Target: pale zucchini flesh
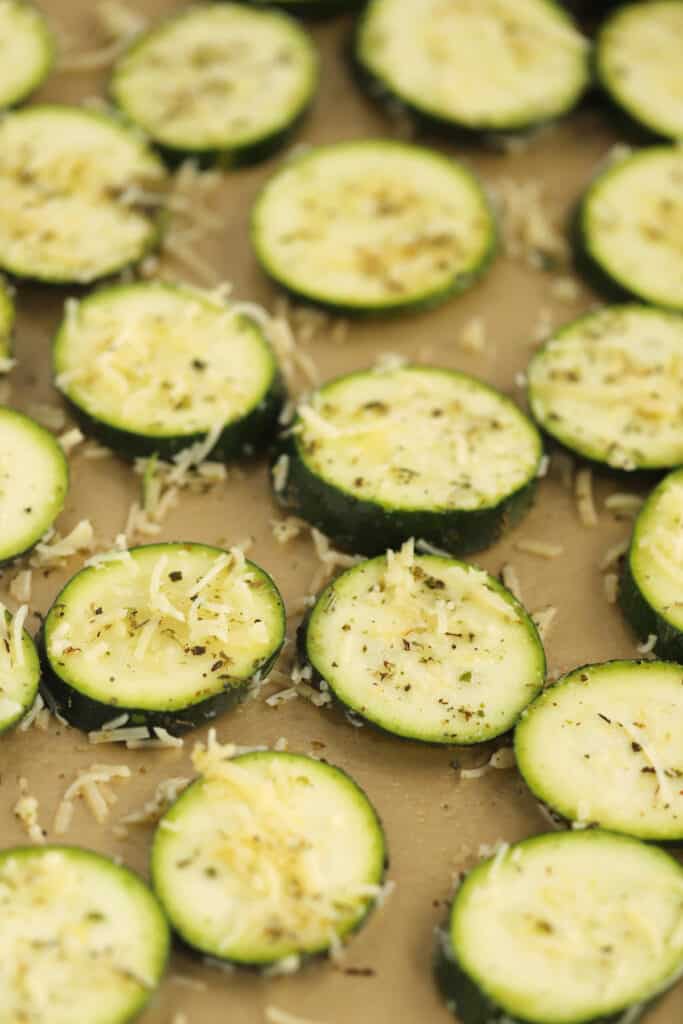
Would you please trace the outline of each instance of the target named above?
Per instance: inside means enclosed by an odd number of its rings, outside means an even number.
[[[165,182],[163,167],[138,135],[110,116],[76,107],[45,105],[29,107],[7,115],[0,123],[0,267],[13,275],[50,282],[87,284],[141,260],[159,238],[158,195]],[[154,203],[146,204],[150,189],[155,193]]]
[[[143,455],[156,446],[183,448],[222,424],[225,444],[233,431],[256,445],[267,428],[266,405],[277,415],[278,368],[273,354],[258,325],[223,302],[191,287],[152,282],[104,288],[79,302],[72,300],[54,341],[53,366],[56,383],[93,431],[105,434],[123,452]]]
[[[683,734],[683,666],[657,661],[640,662],[618,661],[577,669],[543,692],[523,713],[515,732],[515,749],[518,768],[534,794],[565,820],[594,825],[653,841],[676,841],[683,838],[683,755],[680,739]]]
[[[54,59],[54,40],[46,20],[37,7],[25,0],[0,0],[0,109],[10,107],[20,102],[41,85],[51,69]]]
[[[589,270],[595,269],[598,282],[631,294],[649,303],[683,312],[683,250],[680,245],[681,228],[683,224],[683,149],[675,146],[656,146],[643,149],[614,163],[598,174],[582,199],[578,216],[580,256],[587,258]]]
[[[52,434],[28,417],[10,408],[0,406],[0,563],[11,560],[31,548],[50,527],[63,508],[68,488],[68,466],[64,453]]]
[[[601,26],[596,46],[596,69],[601,85],[615,103],[634,121],[649,132],[671,138],[683,138],[683,63],[680,56],[683,51],[683,4],[678,0],[656,0],[645,5],[630,3],[618,8]]]
[[[368,140],[318,147],[284,164],[266,184],[252,208],[252,240],[258,260],[269,275],[287,289],[315,303],[362,312],[389,311],[436,302],[471,285],[487,266],[495,248],[495,225],[485,196],[478,182],[459,163],[421,147],[384,140]]]
[[[0,1024],[13,1024],[20,1021],[39,1021],[43,1024],[72,1024],[76,1020],[92,1024],[124,1024],[138,1016],[151,997],[163,975],[169,950],[169,929],[159,905],[146,885],[132,872],[95,853],[74,847],[49,846],[3,850],[0,854],[0,968]]]
[[[589,83],[588,43],[562,8],[550,0],[457,0],[448,4],[437,0],[371,0],[361,18],[356,37],[356,57],[362,70],[371,76],[374,91],[398,98],[419,113],[452,125],[478,131],[519,130],[564,114],[574,106]]]
[[[434,743],[465,744],[484,741],[506,732],[544,684],[545,666],[543,649],[535,627],[518,602],[499,583],[479,569],[450,559],[414,554],[411,541],[399,553],[391,552],[346,571],[324,590],[313,609],[304,631],[305,654],[316,672],[343,705],[384,730],[408,738]]]
[[[683,930],[681,923],[683,868],[668,854],[639,840],[599,830],[541,835],[504,848],[471,871],[456,893],[437,967],[441,987],[464,1024],[502,1019],[533,1024],[573,1024],[614,1020],[637,1020],[646,1004],[675,982],[683,969]]]
[[[136,40],[115,65],[109,89],[115,102],[133,122],[139,125],[155,142],[170,150],[245,156],[250,148],[281,137],[309,105],[317,84],[317,58],[311,39],[297,23],[277,11],[250,9],[242,3],[199,4],[169,18]]]
[[[0,733],[8,730],[18,723],[31,708],[37,695],[40,677],[40,663],[33,640],[25,629],[19,630],[20,620],[15,621],[12,616],[0,606]]]
[[[77,573],[59,594],[45,621],[43,639],[47,689],[64,709],[63,714],[81,728],[96,729],[119,712],[130,711],[130,725],[150,722],[176,729],[195,724],[247,695],[254,682],[266,674],[284,639],[284,612],[279,593],[270,577],[235,549],[229,552],[200,544],[154,544],[131,549]]]
[[[153,841],[151,864],[153,885],[175,930],[187,944],[206,954],[247,966],[267,966],[294,962],[307,955],[324,953],[347,938],[361,924],[380,894],[387,855],[382,827],[369,800],[348,775],[326,763],[295,754],[267,752],[248,754],[227,761],[210,751],[200,779],[186,790],[161,820]]]
[[[621,470],[662,469],[683,463],[683,434],[680,427],[683,415],[683,316],[638,305],[610,306],[580,318],[557,331],[532,359],[527,373],[530,408],[539,425],[562,444],[583,456]]]

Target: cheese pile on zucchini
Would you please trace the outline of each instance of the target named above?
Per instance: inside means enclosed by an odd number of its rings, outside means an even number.
[[[636,1020],[646,1004],[674,982],[683,970],[683,867],[666,852],[637,840],[598,830],[537,836],[506,848],[471,871],[456,893],[437,963],[437,974],[444,993],[464,1024],[504,1019],[512,1024],[579,1024],[601,1020]]]
[[[187,287],[152,282],[104,288],[79,302],[71,301],[54,341],[53,362],[56,383],[66,395],[85,428],[106,443],[128,455],[145,455],[156,451],[167,457],[216,429],[216,453],[224,457],[237,455],[263,441],[275,427],[280,404],[280,385],[275,358],[257,323],[206,293]]]
[[[513,596],[483,571],[446,558],[414,555],[412,540],[397,553],[391,552],[346,571],[324,590],[313,609],[301,635],[305,653],[316,672],[346,707],[389,732],[428,742],[465,744],[484,741],[506,732],[544,684],[545,666],[543,650],[533,623]]]
[[[0,0],[0,38],[3,42],[3,58],[0,64],[0,108],[10,107],[19,103],[42,84],[51,69],[54,59],[54,43],[51,32],[44,17],[34,5],[26,0]]]
[[[396,369],[355,372],[327,383],[298,408],[298,415],[283,447],[288,471],[279,498],[342,545],[371,555],[399,545],[411,535],[456,554],[479,549],[495,541],[505,524],[519,516],[531,500],[541,455],[541,442],[535,427],[510,400],[476,379],[454,371],[420,366],[406,366]]]
[[[230,761],[230,750],[212,742],[207,751],[198,751],[193,760],[203,776],[185,791],[162,819],[154,838],[151,861],[152,883],[176,931],[188,944],[209,955],[246,965],[265,966],[281,963],[296,966],[301,955],[324,953],[335,947],[361,924],[380,894],[386,857],[382,827],[364,792],[341,770],[303,755],[267,752],[247,754]]]
[[[683,317],[636,304],[611,307],[584,316],[559,330],[534,356],[528,370],[529,401],[534,418],[554,438],[585,457],[625,470],[665,468],[683,463]]]
[[[385,140],[367,140],[318,147],[287,163],[266,183],[252,211],[252,241],[258,258],[267,273],[285,288],[317,303],[360,311],[388,311],[432,303],[470,286],[488,265],[495,247],[495,225],[481,186],[465,168],[454,161],[426,148]]]
[[[588,43],[575,27],[569,15],[551,0],[412,0],[371,0],[361,19],[356,38],[356,57],[362,70],[371,77],[374,90],[392,95],[420,113],[452,125],[483,131],[518,130],[569,112],[589,84]]]
[[[10,408],[0,406],[0,563],[8,561],[30,549],[51,526],[63,507],[68,488],[68,465],[62,449],[52,434],[28,417]]]
[[[73,1024],[76,1020],[90,1024],[124,1024],[137,1016],[148,1002],[163,975],[169,950],[168,924],[151,892],[133,873],[96,854],[73,847],[13,848],[0,852],[0,1020],[4,1022],[48,1022],[52,1024]]]
[[[618,9],[601,26],[596,45],[596,70],[600,83],[618,107],[642,128],[656,135],[673,138],[683,138],[683,6],[679,0],[652,0],[646,5],[630,3]]]
[[[13,617],[0,604],[0,734],[19,722],[32,706],[37,695],[40,676],[40,663],[33,640],[23,627],[26,618],[27,606],[22,606]]]
[[[120,552],[76,574],[57,597],[45,620],[43,638],[47,687],[66,718],[81,729],[97,729],[121,712],[129,712],[129,725],[146,724],[178,731],[215,716],[245,697],[254,681],[264,677],[284,642],[284,608],[274,583],[264,571],[245,559],[239,548],[226,552],[203,544],[155,544]]]
[[[626,616],[638,635],[645,641],[650,636],[656,636],[656,653],[683,662],[683,468],[667,476],[651,494],[639,514],[635,524],[630,547],[624,566],[620,592],[620,602]]]
[[[590,823],[650,840],[673,842],[683,838],[683,667],[671,663],[618,661],[576,669],[544,692],[525,710],[515,732],[515,753],[520,772],[533,792],[563,818],[586,825]]]
[[[154,141],[169,149],[244,158],[260,156],[279,142],[310,103],[317,84],[317,58],[311,39],[294,21],[274,11],[250,10],[242,4],[225,3],[208,5],[199,4],[168,18],[134,41],[115,66],[109,89],[115,102],[131,120],[141,126]]]
[[[46,105],[30,107],[7,115],[0,123],[0,266],[15,275],[49,282],[86,284],[140,260],[158,239],[158,191],[165,184],[162,165],[136,134],[109,116],[75,107]],[[157,190],[152,204],[148,204],[147,191]]]
[[[628,292],[652,304],[683,311],[683,249],[680,242],[683,225],[683,146],[659,146],[644,149],[609,166],[597,176],[583,197],[578,216],[578,230],[581,253],[597,280],[608,288]]]

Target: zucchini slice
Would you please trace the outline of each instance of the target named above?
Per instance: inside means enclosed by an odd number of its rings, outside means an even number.
[[[515,732],[515,750],[518,768],[532,792],[555,812],[569,821],[595,825],[658,842],[683,840],[683,752],[680,741],[683,731],[683,666],[657,661],[615,661],[576,669],[541,694],[523,713]]]
[[[42,638],[45,684],[52,701],[70,723],[83,730],[96,730],[119,713],[129,713],[128,725],[156,726],[177,733],[213,717],[245,698],[255,683],[266,676],[284,641],[285,612],[277,587],[264,570],[246,560],[238,548],[229,552],[198,543],[151,544],[131,549],[78,572],[61,591],[46,617]]]
[[[525,706],[540,692],[545,679],[545,657],[537,630],[523,608],[506,589],[480,569],[447,558],[414,554],[412,540],[397,553],[391,552],[347,570],[321,593],[302,632],[304,653],[318,675],[348,709],[385,730],[400,736],[431,743],[468,744],[489,740],[509,730]]]
[[[13,275],[54,283],[89,283],[139,261],[159,240],[158,192],[165,184],[164,167],[138,136],[109,115],[74,107],[38,104],[7,115],[0,123],[0,266]],[[154,189],[154,201],[148,206],[149,188]]]
[[[111,96],[120,109],[154,141],[172,154],[194,153],[231,162],[262,158],[283,142],[310,103],[317,86],[317,55],[311,38],[296,22],[278,11],[249,9],[243,3],[197,4],[161,22],[136,40],[117,62],[109,86]]]
[[[46,19],[34,5],[24,0],[0,0],[0,38],[3,42],[3,59],[0,63],[0,108],[12,107],[25,99],[41,85],[53,66],[55,55],[54,41]]]
[[[467,288],[485,271],[494,254],[496,238],[495,223],[485,195],[477,180],[459,163],[427,148],[386,140],[362,140],[318,147],[284,164],[268,181],[253,206],[251,232],[256,255],[267,274],[289,291],[314,303],[357,312],[386,312],[431,305]]]
[[[103,288],[79,302],[67,301],[66,314],[53,342],[54,377],[84,429],[128,457],[156,453],[167,458],[219,429],[214,454],[228,459],[254,449],[275,432],[282,393],[276,360],[257,322],[232,311],[229,305],[193,288],[152,282]]]
[[[33,639],[23,627],[26,610],[17,613],[14,617],[0,605],[0,733],[7,731],[19,722],[31,708],[37,695],[40,677],[40,663]]]
[[[355,45],[355,60],[376,95],[397,99],[428,119],[464,129],[484,132],[522,130],[570,112],[590,83],[589,44],[575,26],[569,14],[551,0],[459,0],[448,4],[438,0],[370,0],[358,26]]]
[[[578,214],[578,233],[579,257],[598,286],[606,290],[632,294],[649,303],[683,311],[683,249],[680,244],[680,226],[683,221],[683,148],[675,146],[647,147],[617,162],[598,174],[583,197]]]
[[[596,43],[595,65],[599,82],[610,98],[629,118],[650,133],[660,137],[679,138],[683,136],[683,69],[681,58],[683,51],[683,3],[679,0],[655,0],[646,5],[631,3],[617,9],[602,25]]]
[[[655,652],[661,657],[683,662],[683,490],[683,469],[678,469],[667,476],[649,496],[637,517],[629,550],[622,572],[619,598],[623,612],[639,637],[646,640],[651,636],[656,636]]]
[[[447,927],[437,954],[437,978],[450,1004],[464,1024],[503,1020],[518,1024],[574,1024],[636,1021],[650,1001],[675,982],[683,969],[683,930],[681,926],[683,867],[668,853],[635,839],[598,830],[540,835],[504,848],[470,872],[455,895]]]
[[[8,285],[0,279],[0,373],[4,373],[13,365],[11,362],[13,350],[13,334],[15,322],[15,307],[13,294]]]
[[[301,957],[329,952],[361,925],[380,895],[386,862],[386,844],[380,820],[365,794],[346,773],[322,761],[290,753],[258,752],[226,760],[219,744],[205,754],[201,778],[189,787],[162,818],[154,837],[151,858],[152,883],[174,929],[186,943],[203,953],[244,966],[297,965]]]
[[[683,433],[680,426],[683,415],[683,316],[635,304],[604,308],[586,315],[560,329],[535,354],[528,368],[528,399],[534,419],[549,435],[579,455],[624,471],[668,468],[683,463]]]
[[[63,508],[68,488],[68,465],[62,449],[52,434],[33,420],[13,409],[0,406],[0,450],[2,454],[2,464],[0,472],[0,517],[3,527],[0,542],[0,564],[9,561],[30,549],[50,527]]]
[[[396,369],[355,372],[328,382],[299,407],[293,427],[286,434],[273,469],[273,485],[280,501],[335,540],[340,546],[373,556],[414,536],[458,556],[493,544],[507,524],[517,520],[531,503],[542,452],[541,439],[534,425],[510,400],[474,377],[441,368],[410,365]]]
[[[0,967],[3,1022],[39,1021],[45,1024],[72,1024],[76,1020],[89,1024],[126,1024],[142,1011],[162,978],[169,953],[170,932],[160,906],[147,886],[131,871],[98,854],[75,847],[45,846],[12,848],[0,851],[0,941],[3,951]]]

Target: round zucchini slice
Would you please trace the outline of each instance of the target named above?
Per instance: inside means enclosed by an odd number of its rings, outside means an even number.
[[[155,453],[167,458],[226,424],[217,438],[214,454],[228,459],[258,447],[274,433],[283,394],[275,358],[257,322],[232,311],[229,305],[195,289],[154,282],[104,288],[78,302],[70,300],[53,345],[53,368],[56,381],[85,430],[126,456],[143,456]]]
[[[648,303],[683,311],[683,250],[680,245],[680,224],[683,220],[683,149],[675,146],[659,146],[643,149],[609,167],[597,176],[583,197],[578,213],[578,233],[579,255],[596,284],[610,291],[633,294]]]
[[[0,406],[0,449],[2,456],[0,471],[0,517],[3,527],[0,543],[0,564],[7,562],[29,550],[49,528],[62,510],[68,489],[68,465],[62,449],[52,434],[30,418],[10,408]]]
[[[355,372],[328,382],[299,407],[293,427],[288,431],[273,469],[273,486],[281,502],[346,548],[372,556],[400,546],[407,538],[416,537],[457,556],[492,545],[507,524],[518,520],[531,503],[542,452],[541,439],[534,425],[508,398],[476,379],[452,370],[411,365],[396,369]]]
[[[0,851],[0,941],[3,951],[0,973],[3,996],[3,1021],[40,1021],[44,1024],[72,1024],[76,1020],[93,1024],[123,1024],[137,1017],[148,1002],[164,974],[170,946],[169,929],[161,909],[148,887],[132,872],[95,853],[75,847],[46,846],[13,848]]]
[[[430,305],[468,288],[487,268],[495,249],[496,232],[492,214],[481,186],[462,164],[422,147],[386,140],[363,140],[318,147],[288,162],[267,181],[252,210],[252,240],[257,257],[267,274],[290,292],[318,304],[358,312],[387,312]]]
[[[0,0],[0,39],[2,39],[4,56],[0,64],[0,109],[14,106],[25,99],[43,83],[54,63],[55,50],[54,41],[46,20],[34,5],[24,0]]]
[[[515,732],[515,749],[518,768],[532,792],[556,813],[569,821],[590,824],[658,842],[683,840],[683,752],[680,741],[683,731],[683,666],[657,661],[616,661],[576,669],[538,696],[522,715]]]
[[[110,116],[81,108],[53,105],[32,106],[7,115],[0,124],[0,266],[13,275],[53,283],[86,284],[139,261],[158,241],[160,230],[157,199],[148,207],[146,198],[151,188],[157,193],[165,184],[162,164],[137,135]]]
[[[12,366],[13,335],[15,320],[15,306],[12,292],[5,282],[0,281],[0,373],[6,372]]]
[[[284,608],[276,586],[264,570],[246,560],[238,548],[229,552],[204,545],[173,543],[137,547],[79,571],[61,591],[46,617],[42,637],[45,685],[53,702],[69,722],[82,730],[96,730],[120,713],[128,713],[128,726],[162,727],[175,734],[214,717],[246,697],[253,685],[266,676],[283,643],[285,630]]]
[[[683,535],[683,469],[678,469],[667,476],[650,495],[637,517],[628,554],[623,567],[619,596],[622,610],[638,636],[645,640],[652,636],[656,637],[655,650],[659,656],[683,662]]]
[[[589,84],[589,44],[576,28],[569,14],[551,0],[464,0],[446,5],[441,0],[371,0],[361,17],[356,36],[355,58],[374,93],[398,100],[427,118],[460,128],[484,132],[522,130],[570,112]]]
[[[284,961],[295,968],[300,957],[327,953],[361,925],[381,893],[386,860],[386,844],[380,820],[365,794],[344,771],[312,758],[288,753],[260,752],[229,759],[220,757],[220,747],[206,756],[201,778],[189,787],[162,818],[153,840],[151,863],[152,883],[174,929],[186,943],[205,954],[245,966],[269,967]]]
[[[535,420],[550,436],[581,456],[626,471],[668,468],[683,463],[683,433],[680,426],[683,415],[683,316],[639,305],[607,307],[582,317],[559,330],[535,354],[527,371],[529,404]]]
[[[661,137],[678,138],[683,137],[683,74],[681,68],[681,54],[683,50],[683,3],[679,0],[655,0],[646,5],[631,3],[619,8],[603,23],[597,39],[595,64],[599,82],[614,103],[633,121],[648,132]]]
[[[34,643],[31,637],[23,627],[27,610],[25,606],[14,617],[0,605],[0,733],[7,731],[19,722],[31,708],[37,696],[40,677],[40,663]]]
[[[317,84],[317,55],[311,38],[296,22],[278,11],[249,9],[243,3],[197,4],[165,20],[135,40],[115,65],[109,90],[117,106],[154,141],[172,154],[194,153],[231,162],[262,158],[284,140],[312,100]]]
[[[683,868],[671,855],[635,839],[598,830],[540,835],[504,848],[470,872],[455,895],[448,923],[437,954],[437,978],[449,1002],[464,1024],[506,1019],[514,1024],[583,1024],[588,1021],[636,1021],[650,1001],[675,982],[683,969],[683,930],[680,923]]]
[[[353,567],[335,579],[320,595],[304,627],[302,637],[304,652],[315,672],[344,706],[381,728],[398,736],[432,743],[469,744],[489,740],[511,729],[523,708],[541,691],[545,676],[545,657],[537,630],[520,604],[496,580],[473,566],[442,557],[414,555],[412,540],[400,549]]]

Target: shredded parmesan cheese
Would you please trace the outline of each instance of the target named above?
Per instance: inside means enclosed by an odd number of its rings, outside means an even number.
[[[58,806],[54,823],[54,831],[58,834],[62,834],[68,830],[73,816],[73,801],[79,797],[83,798],[98,823],[103,823],[109,815],[109,807],[99,788],[100,783],[106,785],[116,779],[130,779],[131,770],[125,765],[94,764],[80,772],[66,790]]]
[[[583,468],[576,473],[575,482],[575,493],[577,505],[577,509],[580,521],[585,527],[593,527],[597,525],[598,519],[593,496],[593,477],[591,468]]]
[[[627,539],[616,543],[607,548],[599,564],[600,571],[604,571],[611,568],[616,565],[627,551],[631,542]]]
[[[72,428],[59,436],[58,441],[64,452],[68,454],[85,440],[83,433],[77,428]]]
[[[29,794],[28,781],[22,776],[19,781],[20,796],[13,809],[15,815],[21,823],[31,841],[37,844],[43,844],[45,840],[45,834],[38,822],[38,816],[39,804],[37,799]]]
[[[638,495],[627,493],[618,492],[610,495],[606,498],[604,504],[606,509],[614,513],[617,518],[634,518],[640,510],[643,504],[644,499]]]
[[[284,545],[299,536],[306,526],[301,520],[291,516],[284,519],[271,521],[272,533],[274,538],[278,544]]]
[[[520,581],[514,566],[508,563],[503,566],[501,572],[501,577],[503,584],[513,595],[518,601],[522,602],[522,594]]]
[[[151,799],[147,801],[141,808],[128,814],[121,819],[120,826],[153,824],[159,820],[190,782],[189,778],[179,777],[165,779],[159,783]]]
[[[90,520],[84,518],[64,538],[50,530],[36,546],[29,562],[31,566],[39,568],[61,568],[68,558],[83,551],[91,551],[94,546],[94,531]]]
[[[264,1018],[267,1024],[320,1024],[320,1022],[314,1022],[308,1018],[304,1018],[281,1009],[273,1005],[269,1005],[265,1007]]]
[[[647,640],[636,647],[637,652],[643,655],[648,655],[654,652],[658,638],[657,638],[656,634],[648,634]]]
[[[613,573],[606,573],[603,579],[604,592],[607,602],[612,605],[616,604],[618,596],[618,587],[619,579],[617,574]]]
[[[22,603],[26,603],[30,602],[32,589],[32,570],[21,570],[11,581],[9,587],[9,593],[16,600]]]
[[[471,353],[481,353],[484,349],[486,345],[485,326],[482,317],[472,317],[465,325],[459,336],[458,342],[461,349]]]
[[[547,606],[532,613],[531,617],[535,624],[542,642],[545,640],[556,618],[558,609],[554,606]]]
[[[510,259],[522,261],[535,270],[553,270],[566,265],[569,258],[569,246],[558,224],[554,222],[545,206],[544,185],[538,178],[521,181],[506,177],[497,180],[493,189],[495,198],[502,215],[503,247],[505,253]]]
[[[564,550],[562,545],[529,538],[523,538],[515,542],[515,547],[518,551],[547,559],[553,559],[563,554]]]

